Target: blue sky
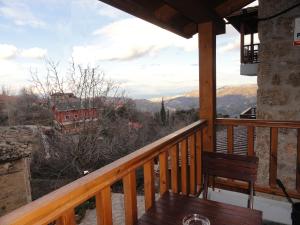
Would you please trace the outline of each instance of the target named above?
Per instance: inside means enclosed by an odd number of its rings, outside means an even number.
[[[129,97],[146,98],[174,95],[198,89],[198,64],[197,35],[187,40],[153,25],[136,18],[96,0],[0,0],[0,84],[5,86],[15,91],[22,87],[30,85],[30,69],[38,70],[41,77],[45,74],[45,58],[49,58],[54,61],[60,62],[60,72],[64,74],[72,56],[76,63],[84,65],[100,66],[108,78],[118,81]],[[217,36],[217,86],[236,85],[247,83],[256,83],[256,77],[239,76],[239,35],[231,26],[227,26],[227,34]]]

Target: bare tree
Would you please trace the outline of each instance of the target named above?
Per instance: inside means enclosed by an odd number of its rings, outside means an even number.
[[[59,64],[48,60],[46,77],[42,80],[38,71],[31,71],[32,77],[32,82],[35,88],[48,104],[51,108],[51,95],[58,93],[67,93],[72,92],[76,97],[76,101],[79,101],[83,107],[91,107],[97,109],[97,120],[92,120],[88,119],[81,121],[80,128],[76,133],[68,134],[63,134],[55,131],[48,139],[51,144],[50,157],[45,160],[42,153],[36,153],[41,155],[36,156],[32,168],[33,172],[41,175],[41,172],[48,176],[58,179],[61,177],[68,177],[77,178],[83,175],[87,171],[92,171],[134,150],[137,133],[135,130],[131,130],[129,126],[130,119],[129,115],[124,116],[124,113],[128,113],[134,107],[130,100],[124,97],[116,83],[110,80],[106,79],[104,74],[99,67],[83,67],[72,62],[66,76],[59,74]],[[66,98],[63,103],[72,107],[73,100]]]

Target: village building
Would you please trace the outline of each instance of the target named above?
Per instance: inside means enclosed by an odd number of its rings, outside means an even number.
[[[51,95],[51,99],[52,111],[54,115],[54,122],[56,127],[63,132],[69,133],[72,132],[76,132],[83,128],[83,126],[90,126],[94,122],[98,120],[98,113],[96,107],[87,99],[82,100],[78,98],[72,93],[56,93]]]

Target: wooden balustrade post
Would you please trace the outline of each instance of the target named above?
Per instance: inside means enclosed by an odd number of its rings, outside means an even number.
[[[277,127],[273,127],[271,128],[270,137],[270,157],[269,176],[269,185],[273,188],[277,187],[276,186],[277,172],[277,157],[278,139],[278,129]]]
[[[145,202],[145,211],[152,207],[153,204],[155,199],[154,180],[154,162],[155,161],[151,160],[144,164],[144,184]]]
[[[136,175],[135,171],[131,171],[123,178],[124,198],[125,218],[125,224],[128,225],[133,225],[136,223],[137,219],[137,208],[136,189]]]
[[[202,129],[196,133],[196,165],[197,163],[196,169],[197,167],[196,172],[197,179],[196,177],[197,187],[198,188],[197,192],[201,189],[202,185],[202,154],[203,144],[202,146],[203,140],[202,134]]]
[[[169,183],[168,178],[169,178],[168,169],[168,152],[166,149],[165,151],[159,154],[159,159],[160,177],[160,194],[161,196],[168,191],[169,187]]]
[[[179,174],[178,171],[178,144],[177,144],[172,147],[170,152],[171,158],[171,184],[172,192],[174,193],[178,193],[179,190],[178,189]]]
[[[56,222],[57,225],[76,225],[76,222],[74,209],[69,209],[69,210],[63,213],[62,215]]]
[[[181,190],[182,194],[187,195],[188,193],[188,172],[187,168],[188,162],[188,143],[186,139],[184,139],[181,143]]]
[[[96,194],[95,199],[96,197],[96,205],[97,223],[99,225],[112,225],[112,211],[111,194],[111,190],[110,186],[108,186],[106,187]]]
[[[300,128],[298,128],[297,131],[297,160],[296,164],[297,162],[296,169],[296,188],[297,192],[300,192]]]
[[[229,154],[233,154],[234,148],[234,126],[227,126],[227,151]]]
[[[195,134],[194,134],[189,137],[189,144],[190,160],[189,173],[190,189],[190,193],[193,195],[197,194],[196,193],[196,158],[196,151],[195,153],[196,148],[195,144],[196,144],[195,138]]]
[[[247,153],[249,156],[253,156],[255,154],[254,151],[254,128],[253,126],[249,126],[247,129],[247,142],[248,140],[247,147]]]

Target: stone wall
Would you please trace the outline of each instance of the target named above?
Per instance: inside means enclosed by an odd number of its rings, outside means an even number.
[[[258,27],[260,43],[261,42],[259,56],[260,62],[258,74],[257,113],[257,119],[280,120],[300,120],[300,46],[293,46],[293,42],[294,22],[296,17],[300,17],[300,6],[288,12],[270,20],[260,22]],[[278,159],[278,176],[290,188],[295,188],[296,154],[296,130],[280,129],[279,134]],[[269,172],[269,161],[270,133],[268,129],[257,129],[257,139],[256,148],[260,161],[258,182],[264,184],[268,184]],[[275,14],[299,2],[299,0],[259,0],[259,18],[267,17]]]
[[[36,136],[34,127],[0,127],[0,216],[5,214],[31,201],[30,176],[30,171],[29,158],[31,153],[35,148],[38,142]]]
[[[22,158],[22,159],[0,164],[0,216],[5,214],[31,201],[31,194],[29,176],[30,176],[29,171],[29,167],[28,158]]]

